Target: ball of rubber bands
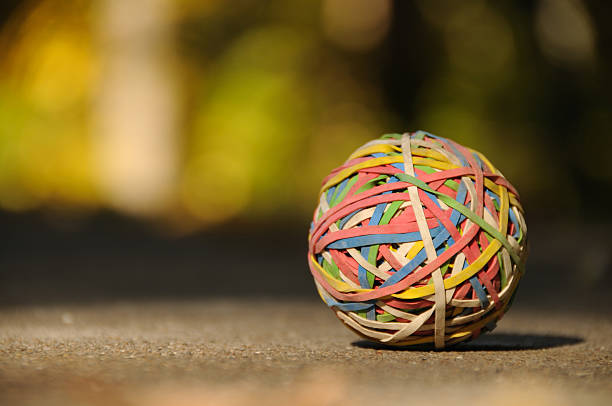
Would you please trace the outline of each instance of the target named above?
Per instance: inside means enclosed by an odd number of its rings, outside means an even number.
[[[483,154],[450,140],[422,131],[412,133],[387,134],[360,147],[341,165],[324,178],[309,235],[308,263],[320,297],[347,327],[366,339],[393,346],[425,345],[439,348],[476,338],[484,332],[492,330],[511,304],[524,269],[527,255],[527,231],[523,210],[516,190]]]

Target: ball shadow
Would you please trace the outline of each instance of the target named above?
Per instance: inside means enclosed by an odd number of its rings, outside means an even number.
[[[469,351],[513,351],[545,349],[565,346],[574,345],[584,342],[583,338],[575,336],[544,334],[493,333],[492,333],[483,335],[473,341],[466,343],[462,343],[446,348],[442,351],[464,352]],[[361,348],[381,350],[400,351],[429,351],[433,350],[433,346],[429,345],[423,345],[404,347],[396,347],[374,342],[363,340],[352,342],[353,346]]]

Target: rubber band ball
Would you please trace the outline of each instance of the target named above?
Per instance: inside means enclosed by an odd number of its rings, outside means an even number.
[[[340,166],[332,171],[323,181],[309,234],[308,264],[320,297],[347,327],[366,339],[393,346],[425,345],[440,348],[473,339],[492,329],[510,306],[525,268],[527,253],[527,228],[518,192],[483,154],[452,141],[423,131],[413,133],[387,134],[360,147]]]

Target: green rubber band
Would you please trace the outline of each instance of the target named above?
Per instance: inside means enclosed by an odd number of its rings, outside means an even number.
[[[444,193],[434,190],[425,183],[415,177],[405,174],[395,174],[396,177],[402,181],[410,183],[423,190],[435,194],[448,206],[458,211],[487,232],[496,238],[508,251],[519,268],[520,266],[520,258],[506,239],[498,230],[493,227],[471,210]]]

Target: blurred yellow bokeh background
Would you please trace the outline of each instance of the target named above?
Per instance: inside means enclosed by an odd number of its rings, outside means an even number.
[[[230,3],[213,0],[44,0],[8,2],[2,9],[0,76],[0,208],[9,212],[59,207],[89,212],[105,208],[140,217],[161,219],[186,231],[233,220],[278,221],[306,218],[314,206],[320,180],[358,145],[383,133],[423,129],[482,150],[515,184],[536,213],[577,213],[598,205],[593,189],[609,193],[612,177],[609,134],[612,122],[608,69],[611,62],[610,29],[601,10],[577,0],[544,0],[523,4],[513,3],[433,1],[408,2],[339,0],[285,2],[244,0]]]

